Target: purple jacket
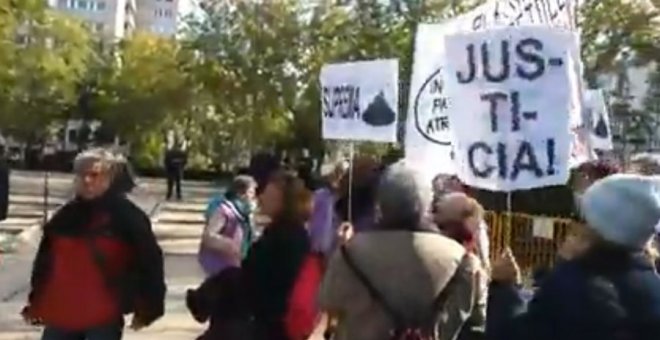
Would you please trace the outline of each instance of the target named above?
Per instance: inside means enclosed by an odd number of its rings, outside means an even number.
[[[241,254],[240,250],[244,235],[243,230],[239,225],[241,217],[229,201],[225,201],[215,211],[205,226],[198,256],[198,260],[208,277],[210,277],[229,267],[236,267],[240,266],[241,260]]]
[[[322,188],[315,191],[313,199],[313,212],[309,224],[309,228],[311,243],[311,247],[312,251],[329,256],[333,251],[335,247],[337,237],[336,236],[337,219],[334,212],[335,200],[335,194],[328,188]]]

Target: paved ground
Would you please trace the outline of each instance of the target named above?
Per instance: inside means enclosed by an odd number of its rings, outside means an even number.
[[[189,315],[185,307],[184,296],[186,289],[197,286],[202,281],[202,274],[195,258],[202,226],[202,211],[209,197],[216,189],[208,183],[190,182],[184,185],[184,200],[180,202],[163,202],[165,191],[162,179],[141,179],[139,188],[131,198],[145,211],[153,214],[152,218],[154,229],[165,254],[166,270],[168,289],[165,317],[149,328],[140,332],[127,331],[126,340],[184,340],[195,339],[202,331],[204,326],[197,324]],[[40,329],[25,325],[18,315],[26,300],[31,264],[39,234],[39,227],[43,214],[43,177],[43,173],[14,172],[11,178],[10,217],[7,221],[0,223],[0,235],[11,235],[12,244],[4,249],[10,252],[0,253],[0,340],[8,340],[39,339]],[[72,180],[70,176],[62,174],[52,174],[49,180],[48,212],[51,212],[69,196]],[[322,339],[318,334],[313,337],[314,340]]]

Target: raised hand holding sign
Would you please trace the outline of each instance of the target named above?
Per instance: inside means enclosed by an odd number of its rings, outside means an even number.
[[[445,76],[447,89],[451,96],[457,99],[449,109],[459,177],[469,185],[491,190],[508,191],[552,185],[564,184],[568,178],[568,162],[570,139],[569,118],[572,110],[580,107],[579,103],[572,103],[572,92],[579,89],[572,65],[577,59],[577,36],[571,32],[538,26],[500,28],[476,33],[455,34],[447,37],[445,48],[448,54]]]

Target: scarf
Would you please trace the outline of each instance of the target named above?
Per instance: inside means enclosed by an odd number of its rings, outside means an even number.
[[[241,252],[242,258],[245,258],[250,247],[253,241],[254,235],[253,227],[252,222],[252,208],[250,204],[244,200],[237,197],[231,198],[225,198],[225,201],[223,203],[231,205],[233,209],[237,214],[238,219],[238,223],[241,228],[243,232],[243,236],[241,244]]]

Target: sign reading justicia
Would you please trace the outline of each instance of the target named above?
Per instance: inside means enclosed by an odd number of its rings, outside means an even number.
[[[449,124],[448,109],[456,101],[461,99],[448,96],[442,70],[447,60],[443,39],[447,35],[458,32],[474,32],[495,27],[525,25],[539,25],[572,29],[574,24],[572,11],[576,8],[576,0],[491,0],[469,12],[439,24],[419,24],[416,34],[413,69],[410,88],[410,96],[406,126],[405,145],[406,159],[418,165],[432,177],[439,173],[452,174],[457,171],[454,167],[453,150],[451,143],[451,124]]]
[[[579,85],[571,75],[579,56],[574,55],[578,41],[575,33],[538,26],[493,29],[476,33],[460,33],[446,37],[447,62],[445,71],[447,92],[453,98],[461,98],[452,103],[448,110],[459,177],[466,184],[484,189],[500,191],[511,191],[553,185],[565,184],[568,178],[568,163],[570,144],[570,117],[573,107],[571,99],[572,93],[579,90]]]

